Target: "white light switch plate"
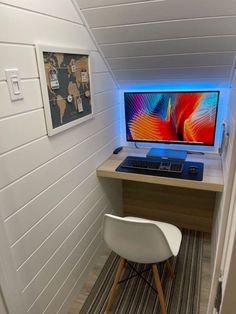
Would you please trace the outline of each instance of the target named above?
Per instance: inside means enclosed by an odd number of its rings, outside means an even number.
[[[14,101],[18,100],[23,99],[23,95],[22,91],[21,82],[18,69],[5,69],[5,72],[8,86],[10,94],[11,100]]]

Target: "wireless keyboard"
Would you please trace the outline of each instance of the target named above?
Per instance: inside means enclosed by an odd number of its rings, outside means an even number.
[[[176,173],[181,173],[183,169],[183,164],[182,162],[170,161],[154,161],[152,157],[152,159],[141,158],[137,159],[139,157],[130,157],[125,159],[123,163],[121,165],[122,168],[137,169],[141,169],[159,171],[169,172]]]
[[[138,157],[134,156],[128,156],[116,169],[116,171],[121,172],[141,174],[154,176],[169,177],[179,179],[183,179],[201,181],[203,178],[203,174],[204,164],[199,162],[185,161],[176,160],[170,159],[172,160],[166,160],[159,158]]]

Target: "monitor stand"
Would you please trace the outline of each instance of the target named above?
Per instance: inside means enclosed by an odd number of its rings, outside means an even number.
[[[148,152],[146,156],[146,157],[151,158],[158,158],[167,159],[172,160],[170,159],[180,160],[184,161],[186,159],[187,155],[187,151],[170,149],[163,149],[155,148],[151,148]]]

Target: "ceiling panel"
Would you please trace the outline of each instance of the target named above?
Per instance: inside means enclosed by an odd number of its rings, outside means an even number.
[[[121,89],[126,91],[133,90],[140,90],[141,88],[147,90],[161,90],[159,89],[168,90],[181,90],[190,88],[191,89],[196,88],[199,90],[208,88],[209,89],[214,89],[229,88],[229,82],[223,78],[209,78],[211,79],[202,77],[201,79],[194,79],[194,78],[186,80],[186,78],[182,79],[171,78],[165,79],[161,78],[153,80],[119,80],[117,81]]]
[[[227,17],[209,18],[190,20],[167,21],[163,22],[155,22],[143,24],[99,28],[93,28],[93,34],[95,35],[96,39],[99,44],[108,44],[143,41],[163,39],[185,38],[190,37],[203,37],[208,36],[231,35],[236,34],[236,16],[231,17]]]
[[[175,67],[186,67],[207,66],[228,65],[232,65],[234,57],[234,53],[208,53],[206,54],[188,54],[184,55],[162,56],[141,57],[131,58],[127,58],[107,59],[110,66],[112,70],[142,69],[162,68]]]
[[[158,82],[171,80],[181,81],[195,80],[217,84],[229,85],[232,71],[235,65],[236,39],[236,0],[167,0],[163,1],[147,0],[75,0],[80,4],[81,11],[97,42],[118,83],[123,87],[125,83],[133,85],[143,82]]]
[[[224,37],[219,37],[192,38],[185,39],[167,40],[132,43],[117,44],[101,46],[102,50],[106,58],[132,57],[139,56],[165,55],[176,54],[215,52],[234,51],[236,50],[236,36],[232,36]]]
[[[172,0],[167,0],[162,2],[154,1],[142,2],[123,5],[89,9],[84,9],[83,13],[88,23],[91,28],[97,27],[119,25],[125,25],[139,23],[162,21],[185,19],[190,19],[202,17],[231,16],[236,14],[236,0],[224,0],[226,1],[218,0],[178,0],[180,1]]]
[[[144,0],[91,0],[93,1],[83,0],[76,0],[79,5],[81,9],[92,8],[115,5],[132,3],[143,2]],[[152,0],[145,0],[146,1],[154,1]],[[166,1],[164,0],[156,0],[159,1]]]
[[[160,78],[165,79],[174,79],[172,78],[180,79],[184,79],[187,77],[191,79],[193,78],[197,79],[206,78],[228,78],[230,74],[231,68],[230,66],[216,66],[214,67],[199,67],[193,68],[195,67],[189,68],[169,68],[165,69],[161,68],[157,69],[141,70],[130,70],[114,71],[115,77],[116,75],[117,80],[139,80],[144,81],[160,79]]]

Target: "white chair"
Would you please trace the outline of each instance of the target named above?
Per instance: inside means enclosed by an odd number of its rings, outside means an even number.
[[[172,278],[175,276],[168,260],[169,258],[178,254],[182,238],[181,231],[176,226],[166,223],[141,218],[131,217],[126,217],[124,218],[108,214],[106,214],[104,218],[103,235],[105,241],[109,248],[121,257],[121,258],[110,293],[106,310],[108,312],[110,311],[118,284],[121,279],[128,261],[139,263],[152,264],[152,270],[162,312],[162,314],[166,314],[167,311],[159,274],[156,264],[163,261],[166,261],[166,266],[169,273]]]

